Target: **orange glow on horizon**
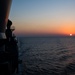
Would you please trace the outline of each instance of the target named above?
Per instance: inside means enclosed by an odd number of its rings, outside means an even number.
[[[37,34],[35,35],[40,34],[55,34],[68,35],[69,37],[69,34],[73,34],[74,36],[75,32],[75,23],[73,22],[62,22],[62,21],[59,23],[55,22],[57,21],[47,22],[49,21],[45,22],[47,21],[43,22],[41,20],[41,24],[40,22],[37,22],[33,23],[33,21],[31,22],[24,23],[26,22],[22,23],[24,22],[20,23],[20,22],[15,23],[14,21],[14,25],[16,26],[16,31],[15,29],[16,34]]]
[[[72,34],[69,35],[72,36]]]

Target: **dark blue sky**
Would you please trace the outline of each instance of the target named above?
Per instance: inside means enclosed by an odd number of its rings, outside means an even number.
[[[51,33],[49,34],[54,33],[52,34],[56,33],[61,34],[63,33],[68,34],[73,33],[74,35],[74,31],[73,28],[75,28],[74,23],[75,25],[75,0],[13,0],[12,3],[10,14],[9,18],[12,20],[14,25],[15,25],[16,29],[16,33],[31,34],[37,34],[41,33],[46,34],[47,32],[47,34]],[[67,32],[65,31],[66,29],[67,31]]]

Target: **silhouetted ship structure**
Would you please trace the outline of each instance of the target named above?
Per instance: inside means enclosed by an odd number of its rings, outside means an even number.
[[[10,27],[12,24],[13,23],[9,20],[8,19],[9,12],[11,4],[11,1],[13,0],[0,0],[0,75],[12,75],[13,74],[14,75],[14,73],[18,72],[18,51],[17,40],[15,38],[17,37],[13,36],[12,37],[12,32],[15,30],[10,28],[12,27]],[[6,28],[7,25],[7,30]]]

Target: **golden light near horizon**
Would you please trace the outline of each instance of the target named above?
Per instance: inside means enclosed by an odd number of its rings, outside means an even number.
[[[72,36],[72,34],[69,35]]]
[[[12,6],[9,18],[10,18],[10,21],[11,19],[14,25],[15,25],[16,29],[15,31],[17,35],[35,35],[33,34],[38,35],[60,35],[71,36],[75,36],[75,9],[74,11],[75,4],[75,0],[56,0],[58,1],[54,0],[31,0],[33,1],[25,0],[20,0],[18,3],[18,0],[15,0],[11,3],[13,3]],[[21,9],[22,10],[17,9],[17,7]],[[18,14],[16,13],[19,12]],[[15,10],[14,8],[15,6]],[[14,10],[14,14],[13,12]]]

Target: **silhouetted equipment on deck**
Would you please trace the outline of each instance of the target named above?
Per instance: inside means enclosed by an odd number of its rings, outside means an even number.
[[[0,75],[10,75],[14,73],[17,68],[18,71],[18,51],[17,40],[14,39],[17,37],[13,36],[12,35],[12,29],[11,31],[10,27],[12,24],[13,23],[9,20],[8,19],[9,12],[11,4],[11,1],[13,0],[0,0]],[[7,28],[6,30],[6,26],[7,24]]]
[[[10,29],[12,24],[12,23],[9,19],[7,23],[7,28],[5,32],[7,40],[8,41],[10,41],[12,37],[12,30]]]

